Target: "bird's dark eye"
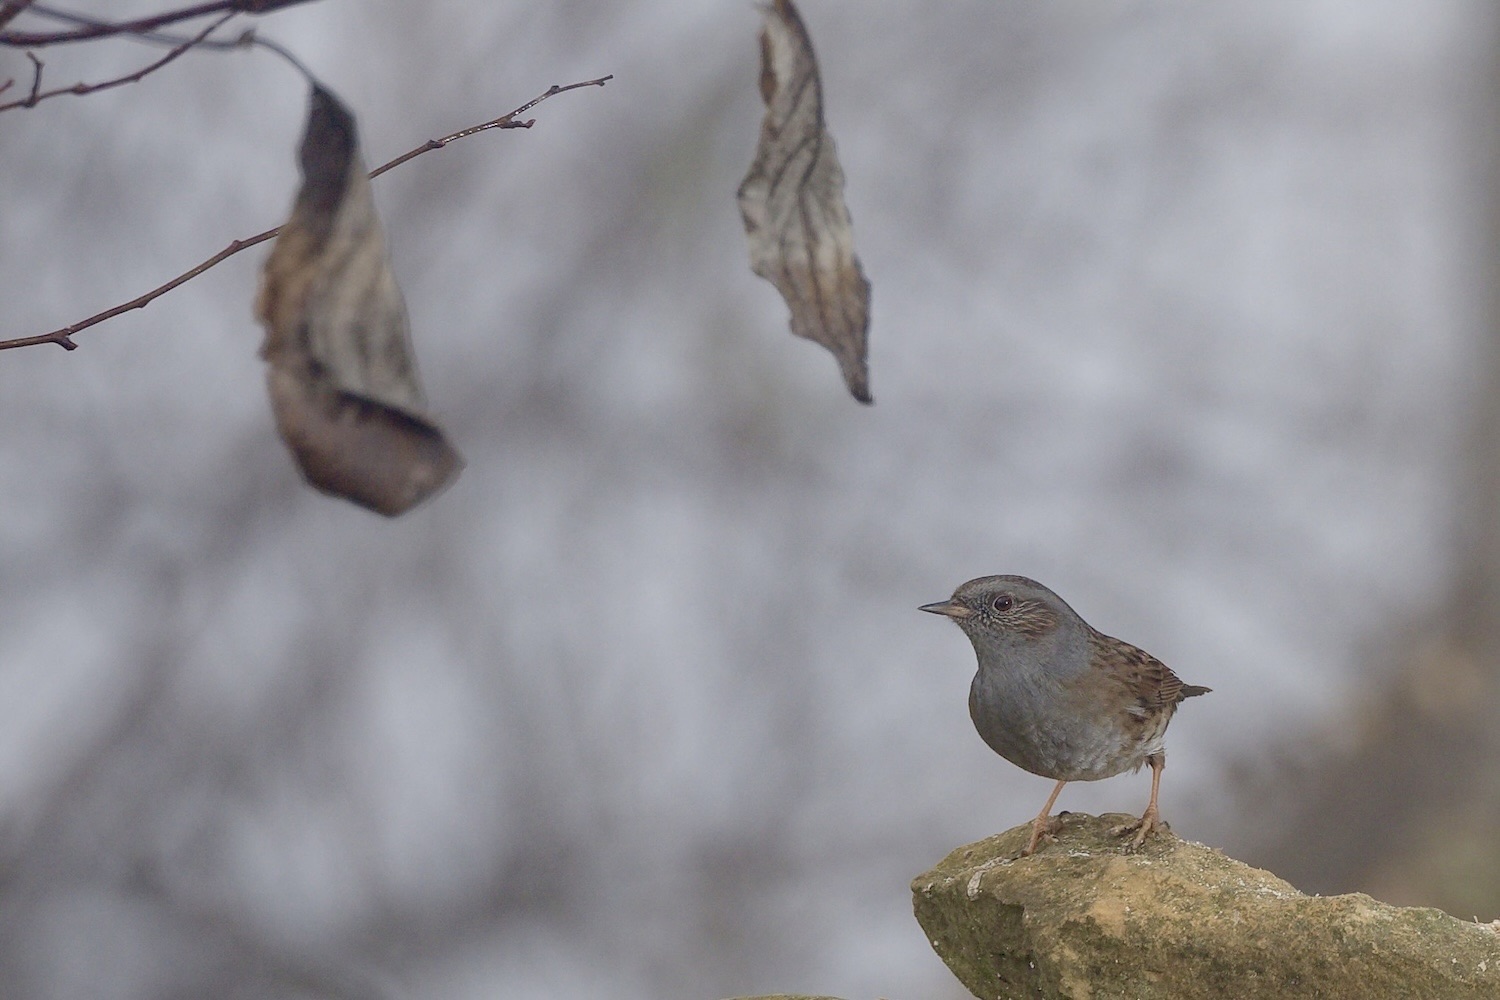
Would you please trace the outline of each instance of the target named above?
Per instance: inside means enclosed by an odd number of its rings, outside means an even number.
[[[1004,612],[1010,609],[1013,605],[1013,598],[1007,594],[995,597],[992,601],[992,606],[995,611],[1000,612]]]

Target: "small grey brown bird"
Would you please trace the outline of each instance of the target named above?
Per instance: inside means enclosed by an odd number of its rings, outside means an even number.
[[[1048,816],[1064,785],[1071,781],[1098,780],[1147,765],[1153,770],[1150,800],[1139,822],[1115,829],[1116,836],[1134,832],[1133,849],[1163,825],[1158,809],[1158,792],[1165,759],[1163,737],[1177,705],[1185,699],[1210,692],[1209,688],[1184,684],[1166,665],[1137,647],[1096,631],[1049,588],[1021,575],[979,577],[960,585],[948,601],[925,605],[919,610],[947,616],[965,632],[977,653],[978,669],[970,688],[969,713],[980,736],[995,752],[1023,769],[1058,781],[1036,821],[1023,856],[1033,854],[1042,838],[1056,832],[1060,824]]]

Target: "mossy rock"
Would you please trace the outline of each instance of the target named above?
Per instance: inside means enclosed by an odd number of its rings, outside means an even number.
[[[1065,814],[1062,832],[1030,858],[1018,858],[1031,824],[954,851],[912,884],[916,916],[936,951],[969,990],[984,1000],[1105,1000],[1194,1000],[1198,998],[1358,998],[1362,1000],[1495,1000],[1500,997],[1500,925],[1462,921],[1435,909],[1392,907],[1361,894],[1326,897],[1307,896],[1268,872],[1246,866],[1210,848],[1162,833],[1133,854],[1109,830],[1133,817]]]

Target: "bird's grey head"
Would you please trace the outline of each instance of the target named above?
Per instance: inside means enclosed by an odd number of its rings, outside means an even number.
[[[1046,587],[1026,577],[1011,575],[978,577],[959,586],[948,601],[925,605],[920,610],[949,617],[975,642],[1035,642],[1053,633],[1065,622],[1078,617],[1059,597]]]

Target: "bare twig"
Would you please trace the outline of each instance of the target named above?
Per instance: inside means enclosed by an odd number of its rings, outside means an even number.
[[[245,49],[251,47],[260,47],[272,52],[292,66],[311,84],[317,83],[315,75],[287,49],[271,40],[258,37],[252,29],[247,29],[234,39],[218,40],[198,39],[192,46],[200,49],[219,50]],[[112,27],[106,22],[33,2],[30,9],[33,13],[79,26],[92,27]],[[184,38],[167,32],[155,31],[130,32],[131,39],[149,43],[163,45],[170,48],[188,44]]]
[[[58,21],[77,27],[107,28],[112,30],[117,26],[113,23],[99,18],[60,9],[44,3],[37,3],[32,0],[27,9],[32,14]],[[133,40],[147,41],[170,48],[182,43],[185,37],[157,31],[128,33]],[[199,43],[204,48],[222,48],[239,47],[239,42],[221,41]]]
[[[0,29],[31,5],[33,0],[5,0],[0,3]]]
[[[563,86],[553,85],[549,90],[518,108],[490,121],[458,131],[440,139],[432,140],[371,171],[369,176],[373,178],[425,152],[440,149],[450,143],[480,132],[497,128],[530,128],[535,124],[534,119],[516,122],[517,116],[526,112],[548,98],[564,92],[585,87],[597,86],[601,87],[614,77],[610,74],[597,79],[575,83]]]
[[[30,94],[26,100],[34,102],[37,98],[41,82],[44,65],[42,61],[28,50],[25,54],[28,59],[33,65],[33,80]]]
[[[43,63],[30,51],[26,52],[27,57],[32,60],[35,68],[31,93],[27,98],[0,105],[0,113],[19,107],[33,107],[42,100],[63,94],[84,95],[139,81],[147,75],[171,62],[188,50],[204,40],[208,35],[234,16],[236,12],[231,11],[222,15],[192,38],[185,39],[159,59],[137,71],[122,77],[95,84],[80,83],[44,92],[40,91]]]
[[[71,338],[76,333],[132,310],[143,308],[155,299],[197,276],[243,250],[275,237],[281,231],[279,227],[245,239],[234,240],[223,250],[186,272],[136,298],[66,327],[36,336],[0,341],[0,351],[52,343],[71,351],[78,346]],[[584,87],[601,87],[614,77],[610,74],[603,77],[562,86],[554,85],[544,93],[516,109],[488,122],[465,128],[439,139],[433,139],[370,171],[369,175],[372,179],[424,153],[442,148],[455,141],[483,131],[499,128],[531,128],[535,119],[516,121],[517,117],[552,96]]]
[[[306,0],[212,0],[192,6],[126,22],[89,24],[65,31],[49,32],[26,32],[0,31],[0,45],[13,47],[32,48],[55,44],[81,41],[120,34],[138,34],[185,20],[225,13],[261,14],[310,1]],[[0,13],[8,12],[8,5],[0,9]]]

